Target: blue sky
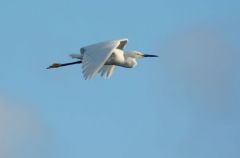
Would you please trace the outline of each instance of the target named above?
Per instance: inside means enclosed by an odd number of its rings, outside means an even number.
[[[1,47],[0,70],[1,74],[0,85],[0,96],[9,98],[15,102],[25,102],[26,106],[21,103],[17,104],[17,109],[34,109],[27,112],[32,114],[26,118],[31,119],[33,114],[37,124],[44,129],[44,134],[33,134],[33,137],[25,137],[34,141],[36,153],[28,153],[28,150],[21,151],[13,149],[9,145],[8,150],[18,153],[12,158],[33,157],[40,153],[47,157],[65,158],[70,157],[75,158],[80,157],[91,158],[95,157],[106,158],[143,158],[147,157],[184,158],[208,157],[215,158],[227,157],[236,158],[240,156],[237,146],[240,145],[239,109],[240,76],[238,70],[240,26],[240,1],[209,0],[197,1],[191,0],[145,1],[110,1],[52,0],[32,1],[28,0],[16,1],[0,1],[0,39]],[[101,41],[128,37],[129,41],[127,49],[140,51],[146,53],[159,55],[159,59],[143,59],[139,61],[139,65],[134,69],[117,68],[111,79],[107,80],[98,77],[90,81],[84,81],[79,65],[50,71],[45,69],[50,64],[54,62],[67,62],[72,60],[67,55],[78,52],[80,47]],[[25,148],[18,139],[13,144],[18,147]],[[7,136],[21,139],[17,132]],[[20,118],[26,113],[19,112]],[[30,143],[26,142],[24,146],[28,147]],[[44,144],[40,148],[38,144]],[[6,129],[6,125],[1,128]]]

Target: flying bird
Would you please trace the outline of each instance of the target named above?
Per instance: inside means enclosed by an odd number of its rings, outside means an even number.
[[[137,65],[137,61],[135,60],[145,57],[157,57],[159,56],[155,55],[144,54],[138,51],[124,51],[124,49],[128,43],[128,39],[117,39],[119,40],[114,40],[102,42],[84,47],[80,48],[80,53],[76,54],[70,54],[71,57],[75,59],[79,59],[80,60],[74,62],[61,64],[62,63],[55,63],[48,67],[47,69],[53,68],[57,68],[70,65],[77,64],[82,64],[82,72],[85,79],[90,79],[92,78],[98,73],[103,77],[106,79],[111,77],[117,65],[118,66],[128,68],[132,68],[136,66]]]

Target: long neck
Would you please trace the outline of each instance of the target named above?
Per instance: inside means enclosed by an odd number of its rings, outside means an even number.
[[[137,63],[136,59],[131,57],[125,56],[125,61],[123,65],[121,66],[128,68],[132,68],[136,66],[137,64]]]

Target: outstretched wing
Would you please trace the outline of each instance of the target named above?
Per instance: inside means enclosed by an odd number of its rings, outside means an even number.
[[[121,42],[120,43],[118,47],[116,48],[119,49],[123,50],[127,44],[128,43],[128,39],[123,39],[119,41]]]
[[[103,67],[99,70],[98,74],[99,72],[103,78],[106,79],[110,78],[111,77],[116,66],[114,65],[106,65],[102,66]]]
[[[90,79],[95,76],[95,75],[104,65],[107,60],[111,55],[114,49],[116,49],[120,46],[122,49],[127,43],[127,39],[119,39],[121,40],[116,40],[98,43],[96,44],[84,47],[83,46],[84,51],[83,55],[82,64],[83,74],[85,79]]]

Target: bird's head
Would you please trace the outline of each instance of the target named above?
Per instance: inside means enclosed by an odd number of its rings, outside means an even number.
[[[127,54],[129,57],[139,59],[139,58],[150,57],[159,57],[156,55],[144,54],[138,51],[128,51]]]

